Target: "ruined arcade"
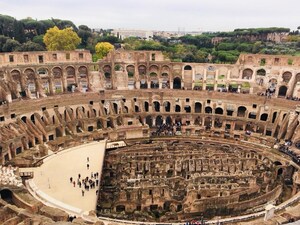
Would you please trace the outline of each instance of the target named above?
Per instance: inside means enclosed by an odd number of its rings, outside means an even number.
[[[204,215],[207,220],[238,217],[242,215],[256,215],[250,218],[261,218],[264,214],[256,214],[264,211],[268,203],[276,206],[277,217],[286,218],[280,214],[289,205],[299,201],[300,134],[299,130],[300,66],[300,57],[284,56],[241,54],[236,64],[184,63],[172,62],[156,51],[112,51],[101,61],[93,62],[89,51],[77,50],[68,52],[36,52],[4,53],[0,55],[0,159],[2,165],[12,164],[19,167],[39,166],[41,158],[45,157],[51,152],[56,152],[88,142],[103,140],[108,142],[121,140],[127,143],[125,147],[107,149],[102,170],[97,207],[97,216],[126,220],[147,222],[182,222],[194,219],[201,219]],[[300,219],[298,213],[286,211],[291,217]]]

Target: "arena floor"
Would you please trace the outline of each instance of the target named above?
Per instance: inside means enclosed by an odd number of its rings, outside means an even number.
[[[73,185],[70,181],[70,176],[77,182],[78,174],[81,174],[81,179],[87,177],[91,178],[91,173],[99,172],[99,181],[101,176],[102,165],[105,153],[105,148],[106,142],[102,141],[100,142],[95,142],[68,149],[53,155],[45,159],[43,165],[37,168],[26,168],[27,171],[34,171],[34,177],[32,182],[39,192],[41,192],[44,200],[55,205],[57,204],[61,204],[62,208],[72,208],[74,207],[80,209],[85,212],[88,212],[95,209],[97,200],[96,190],[98,190],[98,186],[88,191],[83,188],[83,185],[80,189],[77,184]],[[84,190],[84,196],[82,196],[82,190]],[[87,169],[87,163],[89,164],[89,169]],[[89,157],[89,162],[86,161]],[[48,199],[44,199],[48,197]]]

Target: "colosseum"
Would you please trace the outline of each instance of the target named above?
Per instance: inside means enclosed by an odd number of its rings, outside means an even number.
[[[300,220],[300,103],[300,57],[290,56],[241,54],[236,64],[188,63],[172,62],[159,51],[135,51],[115,50],[102,60],[93,63],[91,53],[85,50],[66,51],[0,53],[0,203],[0,223],[5,225],[18,224],[47,224],[70,221],[70,215],[76,215],[77,224],[272,224],[281,224]],[[104,153],[94,209],[87,216],[53,205],[46,204],[47,200],[30,185],[35,177],[42,176],[43,172],[32,172],[31,168],[42,168],[49,158],[68,151],[74,147],[87,146],[93,143],[104,143]],[[74,162],[70,169],[75,170],[78,163]],[[58,177],[63,169],[58,171],[53,171]],[[80,149],[82,155],[86,147]],[[64,186],[59,191],[64,194]]]

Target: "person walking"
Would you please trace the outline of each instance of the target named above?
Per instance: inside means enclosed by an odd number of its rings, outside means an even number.
[[[84,196],[84,192],[85,193],[83,189],[82,191],[82,196]]]

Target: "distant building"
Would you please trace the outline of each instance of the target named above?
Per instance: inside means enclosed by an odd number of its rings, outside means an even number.
[[[124,39],[130,37],[138,37],[142,39],[149,40],[153,38],[153,31],[145,30],[136,30],[118,29],[114,29],[112,32],[113,35],[118,37],[123,40]]]

